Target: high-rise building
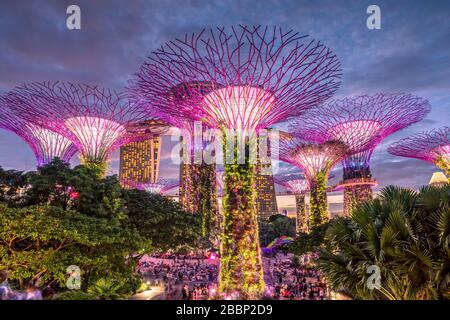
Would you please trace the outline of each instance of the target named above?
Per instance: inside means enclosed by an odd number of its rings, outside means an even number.
[[[148,139],[140,139],[122,146],[120,150],[120,160],[119,179],[124,186],[128,180],[136,183],[155,183],[158,179],[161,150],[161,134],[167,129],[164,124],[155,120],[149,120],[129,128],[129,131],[137,134],[148,135]],[[157,133],[155,128],[161,128]]]
[[[260,156],[260,151],[262,147],[258,143],[257,154],[257,170],[256,179],[257,201],[257,207],[258,213],[261,218],[267,218],[274,214],[278,214],[278,209],[277,205],[273,174],[271,161],[270,160],[271,156],[270,149],[270,140],[268,134],[267,143],[261,153],[266,154],[265,161],[261,161]]]

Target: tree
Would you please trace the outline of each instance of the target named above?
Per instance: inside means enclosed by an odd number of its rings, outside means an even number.
[[[73,211],[45,205],[22,208],[9,208],[0,204],[0,270],[10,270],[9,278],[19,288],[23,288],[28,281],[38,281],[43,285],[58,289],[64,288],[68,277],[66,273],[67,267],[71,265],[78,265],[81,270],[82,288],[86,288],[97,279],[107,276],[122,280],[126,283],[136,284],[135,266],[137,261],[130,256],[131,252],[142,252],[149,249],[149,244],[134,231],[124,227],[116,220],[92,217]],[[132,289],[123,287],[123,290],[133,291]]]
[[[27,179],[23,172],[15,170],[4,170],[0,165],[0,202],[4,202],[8,204],[8,206],[12,206],[20,203],[21,197],[21,191],[26,187],[27,183]]]
[[[309,233],[299,233],[297,237],[293,243],[289,246],[289,251],[297,255],[302,255],[310,252],[314,252],[319,250],[326,245],[325,240],[325,235],[328,228],[333,221],[335,222],[339,220],[345,221],[347,219],[338,217],[334,219],[329,222],[325,223],[312,227]]]
[[[281,236],[286,236],[295,237],[296,231],[296,224],[295,219],[292,219],[280,214],[276,214],[271,216],[267,219],[259,219],[259,237],[261,246],[265,247],[275,239]]]
[[[383,189],[379,197],[356,208],[352,213],[350,221],[340,220],[333,222],[327,232],[326,239],[330,243],[330,247],[322,251],[319,264],[332,288],[336,290],[344,290],[357,299],[440,299],[449,298],[448,290],[450,283],[450,187],[424,187],[418,192],[391,186]],[[370,290],[366,284],[368,277],[368,266],[378,265],[381,275],[381,288]]]
[[[60,207],[64,209],[68,208],[70,200],[70,190],[71,190],[69,181],[71,176],[71,170],[69,164],[55,157],[50,163],[39,168],[38,172],[32,172],[28,174],[28,182],[30,186],[27,190],[25,197],[26,198],[25,205],[47,204]]]
[[[30,186],[26,193],[26,198],[25,205],[31,205],[46,204],[59,207],[63,209],[72,209],[89,216],[124,218],[124,212],[123,203],[121,199],[121,187],[116,176],[109,176],[104,178],[99,174],[97,169],[87,166],[81,165],[71,169],[68,163],[62,161],[57,158],[50,163],[39,168],[39,172],[30,174],[28,179]]]
[[[125,223],[130,227],[136,229],[142,236],[151,241],[153,248],[165,251],[169,249],[175,249],[180,246],[187,245],[194,247],[201,241],[202,233],[201,216],[185,212],[178,203],[160,195],[155,194],[151,194],[145,191],[134,189],[124,189],[122,192],[128,218]]]

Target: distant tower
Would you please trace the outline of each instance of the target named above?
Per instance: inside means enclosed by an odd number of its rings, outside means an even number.
[[[256,178],[257,200],[257,208],[259,217],[266,219],[272,215],[278,213],[278,209],[277,205],[273,174],[272,167],[270,160],[270,140],[271,139],[267,138],[267,161],[261,161],[259,154],[260,149],[258,147],[258,159],[256,169]]]
[[[430,187],[431,186],[435,186],[439,187],[448,184],[448,179],[444,173],[440,171],[436,171],[438,172],[434,172],[429,182]]]
[[[155,183],[158,179],[161,150],[161,134],[167,130],[167,126],[163,122],[155,120],[149,120],[133,125],[127,128],[128,132],[138,135],[149,135],[148,139],[134,141],[122,146],[120,149],[120,161],[119,176],[122,186],[127,181],[133,181],[137,183]]]

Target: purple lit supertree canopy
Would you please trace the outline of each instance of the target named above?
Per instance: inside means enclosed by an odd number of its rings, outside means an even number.
[[[165,179],[159,178],[156,182],[142,183],[134,181],[125,181],[124,184],[131,188],[136,189],[143,190],[153,194],[158,194],[163,195],[168,191],[178,186],[179,182],[175,180],[171,179]]]
[[[450,177],[450,127],[444,127],[423,132],[417,134],[403,139],[389,146],[388,152],[394,155],[404,157],[414,158],[430,162],[434,164],[441,169],[445,171],[447,177]]]
[[[68,162],[77,151],[77,149],[71,141],[63,136],[53,131],[29,122],[24,119],[9,108],[9,101],[0,96],[0,103],[1,107],[0,116],[0,127],[14,133],[20,137],[29,145],[36,157],[37,163],[37,167],[40,167],[51,162],[53,159],[58,158],[66,162]]]
[[[351,148],[340,141],[335,141],[313,142],[304,140],[300,137],[284,134],[280,136],[280,143],[279,147],[280,153],[280,159],[302,169],[308,182],[310,191],[310,214],[308,224],[309,228],[319,225],[327,221],[328,217],[327,196],[327,182],[330,170],[338,163],[349,155]]]
[[[225,189],[223,201],[223,233],[221,239],[221,264],[219,280],[219,292],[226,294],[237,294],[242,299],[253,298],[262,295],[265,289],[258,236],[255,184],[255,163],[250,163],[248,138],[277,122],[296,116],[328,99],[339,86],[341,73],[340,64],[335,54],[318,41],[291,31],[284,32],[279,28],[238,26],[238,27],[210,29],[165,43],[150,56],[130,83],[130,91],[145,101],[160,113],[192,120],[200,120],[210,127],[220,129],[226,140],[234,137],[230,147],[224,148],[225,166]],[[238,163],[238,145],[244,145],[244,163]],[[195,83],[209,84],[206,91],[205,86],[181,85]]]
[[[133,123],[146,120],[149,112],[137,104],[133,104],[128,101],[124,94],[96,86],[81,84],[54,82],[45,82],[27,84],[17,87],[5,95],[16,113],[23,114],[27,121],[37,125],[57,132],[73,142],[80,151],[82,163],[98,169],[102,175],[106,170],[108,154],[113,150],[130,141],[136,139],[136,135],[127,132],[127,126]]]
[[[309,184],[303,175],[297,174],[286,174],[284,175],[280,175],[274,176],[274,182],[282,186],[291,192],[295,195],[296,209],[296,232],[307,232],[308,228],[308,219],[306,215],[305,196],[306,193],[309,189]]]
[[[431,109],[427,100],[410,94],[376,94],[371,96],[360,96],[335,100],[318,108],[310,110],[292,124],[290,128],[293,132],[301,135],[323,141],[330,140],[340,141],[349,146],[355,151],[348,157],[343,160],[343,181],[340,182],[339,187],[344,189],[344,211],[348,216],[356,205],[372,197],[372,187],[378,184],[372,176],[370,168],[370,158],[377,145],[384,139],[391,134],[423,119]]]

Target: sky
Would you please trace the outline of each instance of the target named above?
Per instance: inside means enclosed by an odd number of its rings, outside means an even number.
[[[86,0],[24,0],[18,1],[0,0],[0,93],[5,92],[22,83],[37,81],[57,80],[97,84],[121,90],[150,53],[163,43],[207,27],[226,26],[241,24],[279,26],[286,30],[292,29],[320,40],[337,54],[343,69],[342,84],[334,97],[340,97],[381,92],[391,93],[403,92],[416,94],[429,100],[433,109],[424,120],[386,138],[375,150],[371,163],[373,174],[382,186],[393,184],[414,188],[426,184],[436,169],[433,165],[417,160],[391,156],[386,150],[389,144],[410,134],[450,124],[450,1],[397,1],[357,0],[353,1],[247,0],[182,0],[152,1]],[[35,170],[35,159],[29,147],[15,135],[0,129],[0,166],[8,169]],[[173,147],[169,137],[164,137],[160,176],[177,178],[178,168],[170,159],[170,151]],[[76,3],[81,9],[81,30],[68,30],[66,26],[66,7]],[[377,4],[381,10],[381,30],[369,30],[366,26],[367,6]],[[117,173],[119,153],[115,151],[111,156],[110,173]],[[341,168],[334,169],[335,181],[341,178]],[[296,171],[287,165],[282,165],[282,171]]]

